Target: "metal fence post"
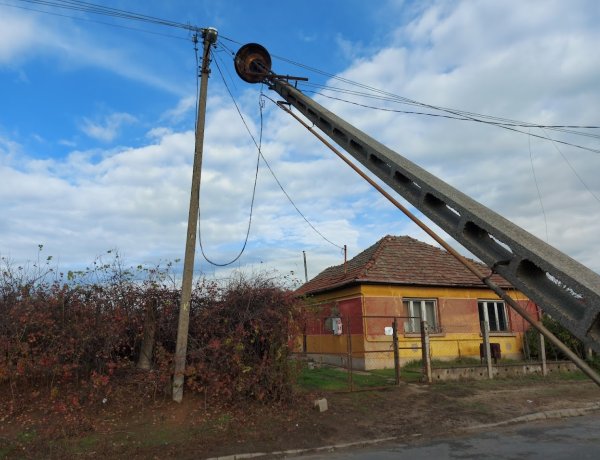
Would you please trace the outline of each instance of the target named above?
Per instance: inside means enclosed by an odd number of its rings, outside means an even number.
[[[348,317],[347,322],[347,345],[348,367],[349,381],[350,391],[353,392],[353,371],[352,344],[352,340],[350,326],[350,317]]]
[[[393,338],[394,356],[395,378],[395,385],[400,385],[400,365],[399,358],[398,327],[398,323],[397,318],[394,318],[392,326],[393,330]]]

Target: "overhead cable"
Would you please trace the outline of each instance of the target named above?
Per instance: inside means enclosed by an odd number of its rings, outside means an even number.
[[[540,205],[544,220],[545,228],[546,239],[546,243],[549,243],[548,225],[547,218],[541,192],[537,178],[534,165],[533,155],[531,147],[531,135],[528,138],[528,147],[532,172],[533,177]]]
[[[73,0],[17,0],[22,2],[44,6],[83,12],[129,20],[133,20],[160,25],[194,31],[199,31],[202,29],[192,25],[134,12],[83,1]]]
[[[318,94],[319,96],[366,108],[383,111],[428,116],[433,117],[453,119],[463,121],[470,121],[494,126],[526,135],[559,143],[580,149],[589,151],[595,153],[600,153],[600,149],[592,148],[569,142],[551,138],[547,135],[545,136],[534,134],[517,129],[515,127],[544,128],[549,128],[549,126],[544,125],[504,123],[478,119],[471,117],[445,115],[432,113],[413,111],[409,111],[372,106],[331,96],[313,91],[304,91],[306,92]],[[596,134],[589,137],[600,137]]]
[[[262,107],[261,109],[261,118],[259,138],[258,144],[253,135],[250,133],[251,137],[257,147],[258,151],[253,189],[252,194],[247,228],[245,238],[242,247],[239,252],[234,258],[227,262],[216,262],[207,256],[202,243],[202,239],[200,212],[199,215],[199,246],[202,254],[206,261],[215,266],[223,267],[228,266],[236,262],[243,254],[247,245],[251,228],[256,192],[261,154],[260,154],[262,139],[263,126],[262,115]],[[217,60],[215,60],[214,63],[228,92],[232,99],[236,109],[242,118],[244,124],[248,130],[250,132],[246,123],[236,102],[228,86]]]

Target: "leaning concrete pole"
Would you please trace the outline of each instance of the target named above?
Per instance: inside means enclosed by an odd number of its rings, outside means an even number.
[[[193,281],[193,275],[199,208],[201,172],[203,149],[205,118],[210,60],[210,47],[217,42],[218,31],[213,28],[202,29],[203,45],[200,91],[198,105],[198,114],[197,118],[192,180],[184,263],[176,348],[173,387],[173,401],[182,402],[188,337],[191,296]]]

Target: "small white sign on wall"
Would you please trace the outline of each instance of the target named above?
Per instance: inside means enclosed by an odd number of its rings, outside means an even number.
[[[340,318],[332,318],[332,324],[333,334],[336,335],[342,335],[343,331],[342,330],[342,319]]]
[[[385,327],[384,330],[384,334],[387,336],[392,336],[393,334],[393,327]]]

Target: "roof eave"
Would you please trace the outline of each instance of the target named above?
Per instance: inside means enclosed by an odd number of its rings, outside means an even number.
[[[302,296],[319,295],[345,287],[357,284],[387,285],[404,286],[433,287],[431,288],[454,288],[485,289],[489,288],[485,284],[473,282],[474,283],[429,283],[407,282],[385,279],[372,279],[367,278],[363,279],[355,279],[347,280],[321,288],[306,291],[300,294]],[[504,289],[512,289],[513,287],[508,282],[498,285]]]

